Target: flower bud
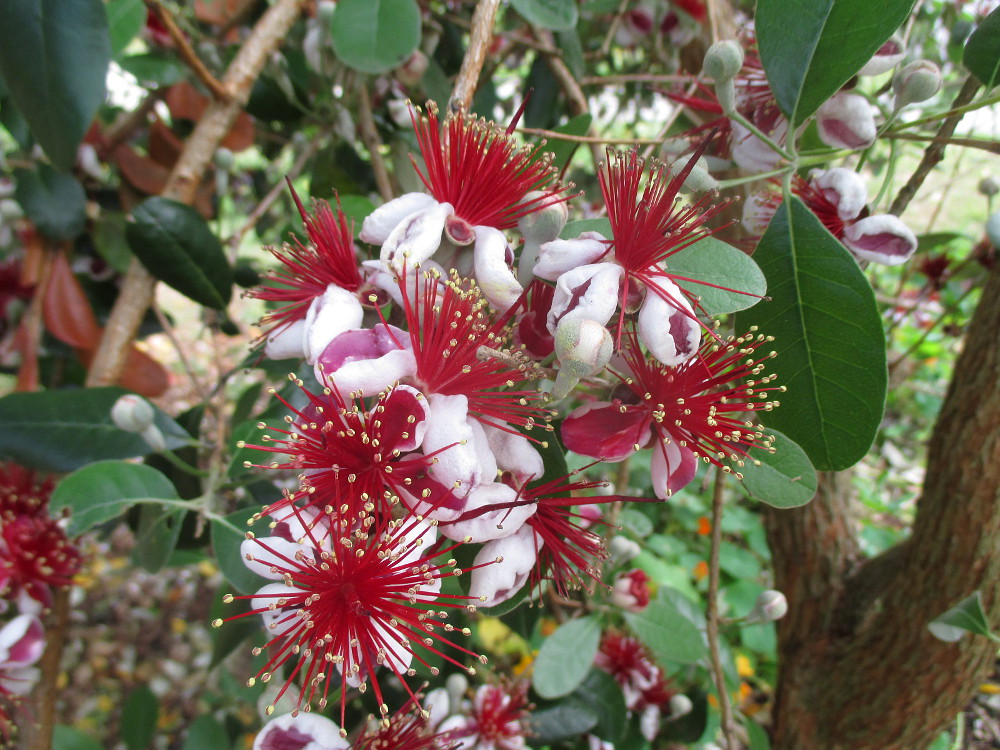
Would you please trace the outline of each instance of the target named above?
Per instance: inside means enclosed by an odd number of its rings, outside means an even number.
[[[877,130],[871,106],[862,95],[840,91],[818,108],[816,118],[818,132],[821,140],[826,144],[835,148],[857,149],[866,148],[874,142]]]
[[[125,394],[116,401],[111,410],[111,420],[120,429],[134,433],[141,433],[152,425],[155,415],[153,407],[143,398],[134,394]]]
[[[565,201],[560,201],[522,216],[518,222],[518,228],[526,242],[530,241],[539,244],[556,240],[568,221],[568,210]],[[538,201],[545,193],[538,191],[531,191],[525,195],[522,204]]]
[[[741,45],[736,40],[726,40],[713,43],[705,54],[703,65],[703,73],[717,84],[730,81],[737,76],[742,68],[744,60],[744,52]]]
[[[329,24],[332,20],[336,7],[336,3],[332,0],[320,0],[317,4],[317,18],[325,24]]]
[[[554,400],[559,400],[565,397],[581,378],[596,374],[606,366],[613,352],[614,347],[611,335],[605,327],[596,321],[585,318],[573,318],[560,322],[555,333],[555,351],[561,365],[551,395]]]
[[[862,76],[875,76],[889,71],[902,61],[906,54],[905,46],[902,39],[898,34],[894,34],[890,39],[885,42],[866,65],[862,67],[858,74]]]
[[[989,197],[995,196],[1000,190],[1000,182],[994,176],[990,175],[983,178],[978,184],[978,191],[983,195]]]
[[[616,535],[611,540],[609,544],[609,550],[612,557],[616,562],[626,562],[638,556],[641,552],[641,548],[636,542],[621,535]]]
[[[682,186],[683,192],[697,193],[708,192],[718,190],[720,184],[709,172],[705,159],[700,157],[688,174]],[[672,174],[676,175],[686,167],[687,160],[678,159],[669,166]]]
[[[757,598],[754,607],[744,620],[748,623],[763,623],[776,621],[784,616],[788,610],[788,603],[784,594],[776,590],[764,590]]]
[[[679,693],[671,697],[669,704],[670,711],[669,716],[670,719],[677,719],[690,713],[693,709],[693,704],[691,700],[687,695]]]
[[[642,569],[634,569],[626,573],[620,573],[616,578],[611,590],[610,600],[615,605],[629,612],[636,613],[645,609],[649,604],[651,596],[651,588],[649,576]]]
[[[898,71],[893,78],[892,85],[895,94],[894,107],[897,110],[910,104],[926,101],[932,97],[940,90],[942,83],[942,75],[940,69],[933,62],[926,60],[919,60],[910,63]]]
[[[994,212],[988,219],[986,223],[986,231],[988,239],[995,248],[1000,248],[1000,212]]]
[[[416,86],[421,82],[428,67],[428,58],[421,50],[416,49],[405,62],[394,70],[393,74],[397,81],[406,86]]]
[[[214,157],[214,161],[216,166],[223,171],[228,172],[232,170],[235,163],[235,157],[233,153],[229,148],[221,147],[216,150]]]

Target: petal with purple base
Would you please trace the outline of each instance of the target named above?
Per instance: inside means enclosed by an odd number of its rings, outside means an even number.
[[[361,241],[375,245],[382,245],[398,225],[412,214],[431,208],[438,203],[430,194],[413,192],[405,194],[387,202],[373,211],[363,222],[359,237]]]
[[[395,383],[413,375],[416,371],[416,363],[412,351],[412,343],[407,333],[396,327],[379,324],[370,329],[353,329],[342,333],[333,339],[316,361],[315,372],[317,381],[324,386],[331,380],[342,394],[360,392],[369,396],[379,393]]]
[[[843,242],[854,255],[861,259],[888,265],[898,265],[908,260],[917,248],[917,238],[909,228],[897,217],[890,215],[877,215],[864,218],[846,227],[844,233]]]
[[[513,257],[505,236],[500,230],[489,227],[477,226],[475,231],[474,268],[476,281],[486,299],[500,312],[505,312],[516,303],[523,293],[523,289],[517,279],[508,261]]]
[[[692,451],[685,447],[679,446],[675,440],[664,440],[654,445],[651,461],[651,477],[654,490],[657,497],[664,500],[668,499],[672,493],[681,489],[692,481],[696,473],[698,462]]]
[[[564,320],[576,318],[593,320],[603,325],[607,323],[617,308],[619,287],[624,271],[618,264],[602,262],[578,267],[563,274],[558,279],[551,307],[547,317],[547,326],[550,332],[554,334],[559,323]]]
[[[604,260],[609,260],[609,244],[604,236],[596,232],[585,232],[576,238],[567,240],[559,239],[544,243],[540,246],[538,259],[533,268],[534,276],[550,281],[556,281],[562,274],[580,266],[592,264]]]
[[[648,289],[637,322],[639,338],[654,357],[666,366],[676,366],[688,360],[698,352],[702,335],[702,327],[694,314],[692,307],[676,284],[666,279],[657,279],[658,290]]]
[[[874,142],[877,130],[871,106],[865,98],[857,94],[838,92],[817,109],[816,119],[819,136],[824,143],[835,148],[858,149],[866,148]]]
[[[595,402],[576,408],[563,422],[560,433],[564,444],[568,449],[581,455],[612,462],[622,460],[647,443],[652,435],[651,428],[652,417],[645,407],[605,402]]]

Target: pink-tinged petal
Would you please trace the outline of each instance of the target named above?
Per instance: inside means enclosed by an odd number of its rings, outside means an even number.
[[[44,651],[45,643],[44,631],[41,621],[33,615],[22,614],[12,620],[0,630],[0,668],[15,668],[27,666],[38,661]]]
[[[780,201],[780,195],[775,191],[766,187],[763,189],[749,193],[743,204],[742,225],[751,236],[758,237],[762,236],[775,213],[777,205]]]
[[[565,446],[578,454],[610,462],[621,461],[648,442],[651,436],[651,414],[645,407],[603,402],[596,402],[578,407],[564,421],[561,428],[561,436]]]
[[[732,144],[731,150],[733,161],[741,168],[750,172],[762,172],[772,170],[778,163],[783,158],[767,144],[738,122],[731,120]],[[787,135],[787,121],[782,117],[777,120],[773,130],[767,134],[780,145]]]
[[[619,264],[602,262],[578,267],[563,274],[558,279],[547,321],[548,330],[554,334],[559,323],[564,320],[575,318],[593,320],[603,325],[608,322],[618,306],[618,292],[624,269]]]
[[[340,727],[330,719],[315,713],[295,712],[276,717],[269,721],[258,734],[254,741],[253,750],[347,750],[351,744],[340,736]]]
[[[383,403],[385,410],[380,414],[381,426],[381,438],[390,448],[405,452],[414,450],[421,446],[427,426],[428,406],[426,400],[420,392],[410,386],[400,385],[395,387]]]
[[[861,68],[857,75],[868,76],[875,76],[890,71],[906,57],[906,50],[902,40],[895,35],[884,43],[880,49],[876,52],[872,59]]]
[[[524,522],[536,512],[537,504],[526,502],[515,507],[509,507],[518,500],[518,492],[508,485],[498,482],[482,485],[470,494],[462,514],[457,521],[440,524],[439,528],[443,535],[457,541],[468,540],[473,543],[487,542],[507,537],[515,533],[523,526]]]
[[[345,331],[361,327],[364,311],[362,305],[353,293],[340,287],[330,285],[322,296],[317,298],[310,306],[306,318],[305,351],[307,363],[313,364],[332,340]]]
[[[535,448],[531,441],[523,435],[511,432],[490,426],[484,426],[485,431],[490,448],[495,458],[499,470],[503,472],[509,472],[516,478],[518,486],[539,478],[544,474],[544,463],[541,456]]]
[[[852,220],[858,216],[867,203],[867,192],[864,181],[859,174],[852,170],[844,168],[832,168],[827,170],[814,170],[810,175],[810,181],[821,191],[822,195],[836,207],[838,216],[845,221]]]
[[[389,264],[399,273],[403,273],[404,265],[409,269],[430,258],[439,248],[442,240],[442,233],[447,219],[453,212],[452,206],[447,203],[440,203],[410,215],[403,219],[387,238],[381,248],[380,259]]]
[[[317,381],[325,387],[331,380],[343,394],[358,392],[371,396],[384,390],[396,382],[411,376],[417,371],[409,334],[395,327],[379,324],[371,329],[355,329],[342,333],[333,339],[316,361],[315,372]]]
[[[824,143],[835,148],[860,149],[869,147],[874,141],[877,130],[871,105],[863,96],[845,92],[839,92],[821,105],[817,112],[816,119],[819,136]]]
[[[537,559],[537,553],[543,544],[542,540],[537,538],[530,526],[524,525],[513,535],[497,540],[487,542],[476,556],[474,565],[484,567],[476,567],[472,572],[470,588],[470,595],[480,598],[480,606],[488,607],[495,606],[509,599],[516,594],[527,581]],[[488,563],[502,558],[501,562]]]
[[[669,296],[669,302],[649,288],[639,313],[637,325],[639,338],[653,356],[666,366],[676,366],[688,360],[698,352],[702,335],[702,327],[695,316],[690,304],[676,285],[665,278],[657,281],[660,290]]]
[[[674,439],[668,442],[664,441],[654,443],[651,464],[651,477],[655,494],[658,498],[665,500],[669,498],[671,494],[681,489],[693,480],[697,470],[698,461],[692,451],[687,448],[679,446]]]
[[[363,222],[359,237],[361,241],[375,245],[382,245],[398,225],[411,215],[431,208],[437,204],[436,200],[428,194],[415,192],[405,194],[387,202],[373,211]]]
[[[913,232],[897,217],[890,215],[876,215],[864,218],[846,227],[844,232],[843,241],[855,256],[862,259],[888,265],[897,265],[905,262],[911,257],[917,248],[917,239]]]
[[[584,232],[577,238],[568,240],[558,239],[544,243],[540,246],[538,259],[533,268],[534,276],[554,282],[563,274],[579,266],[588,265],[611,258],[605,256],[608,251],[609,244],[604,236],[596,232]]]
[[[500,312],[505,312],[518,301],[524,291],[510,265],[513,255],[505,236],[500,230],[489,227],[477,226],[475,231],[474,268],[476,281],[485,298]]]
[[[303,319],[277,328],[268,335],[264,348],[264,353],[267,358],[274,360],[279,360],[295,358],[300,359],[305,356],[305,343],[306,321]]]
[[[422,445],[425,455],[433,455],[435,462],[427,472],[431,478],[450,490],[456,498],[463,499],[483,482],[492,482],[496,475],[496,462],[484,467],[481,463],[482,450],[477,446],[477,438],[488,445],[481,427],[476,432],[477,422],[468,418],[468,399],[463,395],[446,396],[432,393],[427,399],[428,406],[427,427]]]
[[[37,667],[18,667],[4,670],[0,675],[0,690],[15,696],[27,696],[33,689],[40,679],[41,673]]]

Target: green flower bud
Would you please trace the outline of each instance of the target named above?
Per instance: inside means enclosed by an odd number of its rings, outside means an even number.
[[[567,396],[580,379],[600,372],[607,364],[611,357],[614,347],[612,336],[605,327],[596,321],[580,318],[561,321],[556,330],[555,337],[555,351],[560,363],[556,381],[551,393],[552,400],[559,400]]]
[[[525,240],[540,244],[557,239],[568,221],[568,211],[565,200],[524,215],[518,220],[518,228]],[[547,193],[539,191],[531,191],[525,195],[522,204],[537,200]]]
[[[125,394],[116,401],[111,410],[111,420],[119,428],[128,432],[141,433],[152,425],[155,417],[155,411],[148,401],[135,394]]]
[[[745,619],[745,623],[756,623],[773,622],[783,617],[788,612],[788,603],[784,594],[776,590],[765,590],[758,595],[753,609]]]
[[[718,190],[719,184],[709,172],[704,158],[702,156],[690,171],[682,186],[683,191],[693,193],[708,192]],[[684,169],[687,163],[687,158],[677,160],[670,165],[670,172],[675,175]]]
[[[940,69],[933,62],[926,60],[919,60],[908,64],[899,70],[892,79],[892,86],[895,94],[894,109],[899,109],[910,104],[926,101],[932,97],[940,90],[942,83],[942,75]]]
[[[725,40],[714,43],[710,46],[705,55],[703,65],[703,73],[717,84],[730,81],[739,73],[742,68],[744,60],[744,52],[740,44],[734,40]]]
[[[978,185],[978,191],[983,195],[989,197],[995,196],[1000,190],[1000,182],[994,176],[990,175],[981,179]]]

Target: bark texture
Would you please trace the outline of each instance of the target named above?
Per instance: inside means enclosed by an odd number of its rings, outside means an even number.
[[[869,561],[861,561],[850,515],[849,479],[844,473],[822,476],[816,499],[802,509],[769,512],[765,522],[775,561],[776,584],[790,599],[790,615],[779,623],[779,677],[775,711],[775,750],[917,750],[927,746],[967,703],[994,663],[995,646],[984,638],[967,635],[954,645],[938,641],[927,629],[928,622],[978,588],[988,613],[995,613],[1000,591],[1000,380],[1000,270],[993,271],[986,282],[929,445],[928,468],[910,540]]]

